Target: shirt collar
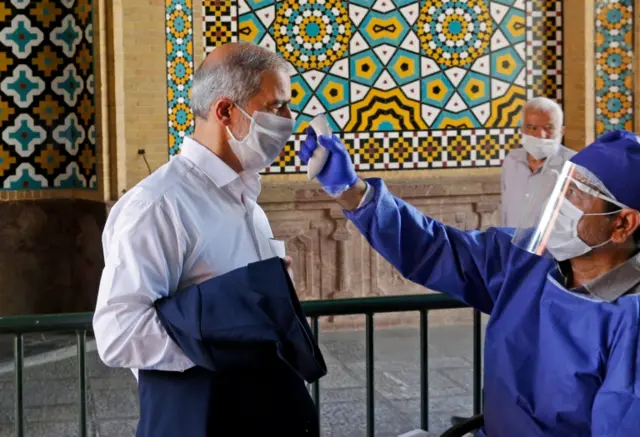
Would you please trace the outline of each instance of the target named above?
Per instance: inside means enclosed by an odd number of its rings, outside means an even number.
[[[184,137],[181,147],[180,155],[186,158],[190,161],[198,168],[213,182],[220,188],[226,187],[236,181],[241,181],[243,185],[242,191],[246,190],[246,194],[255,200],[259,196],[261,189],[261,176],[257,173],[237,173],[232,169],[213,152],[190,137]]]
[[[569,159],[574,152],[560,144],[556,153],[545,159],[544,163],[534,171],[532,172],[529,166],[528,154],[523,147],[519,148],[520,153],[515,153],[514,157],[517,162],[526,167],[529,172],[533,174],[537,174],[546,168],[561,168],[565,161]]]
[[[528,153],[522,146],[514,155],[515,160],[522,166],[531,174],[536,174],[541,171],[544,165],[542,165],[534,171],[531,171],[529,164],[528,157]]]
[[[607,302],[613,302],[625,295],[630,294],[640,293],[640,252],[610,271],[575,289],[572,291],[587,293],[591,295]],[[560,264],[560,272],[567,281],[566,266]]]

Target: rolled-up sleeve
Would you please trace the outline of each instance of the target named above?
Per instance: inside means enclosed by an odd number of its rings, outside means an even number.
[[[154,307],[154,302],[177,288],[185,255],[186,242],[180,234],[180,223],[159,203],[131,200],[111,217],[107,224],[103,238],[105,265],[100,284],[93,325],[99,355],[104,363],[112,367],[173,371],[183,371],[194,366],[192,362],[171,339],[161,323]]]

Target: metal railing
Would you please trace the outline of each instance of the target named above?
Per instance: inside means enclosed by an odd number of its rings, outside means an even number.
[[[428,430],[429,413],[428,400],[429,396],[428,353],[428,315],[430,311],[449,309],[469,308],[467,306],[442,294],[421,295],[304,301],[302,306],[306,315],[311,321],[311,328],[318,339],[320,335],[319,318],[328,316],[365,315],[366,372],[366,437],[373,437],[375,429],[375,411],[374,380],[375,370],[374,347],[374,315],[382,313],[405,312],[419,312],[420,373],[421,429]],[[77,338],[77,346],[79,393],[79,437],[87,437],[87,387],[86,354],[86,334],[92,331],[92,313],[87,313],[0,317],[0,335],[14,335],[15,393],[15,437],[24,437],[23,371],[24,367],[24,334],[75,331]],[[477,415],[481,410],[481,367],[482,363],[481,338],[481,314],[474,310],[473,325],[473,411]],[[312,385],[312,395],[317,407],[319,421],[320,419],[320,387],[318,381]]]

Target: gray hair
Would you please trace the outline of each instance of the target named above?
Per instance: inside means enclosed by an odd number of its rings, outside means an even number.
[[[538,110],[549,114],[556,125],[559,128],[563,126],[563,120],[564,116],[563,111],[559,104],[555,101],[545,97],[536,97],[527,101],[522,108],[522,114],[521,119],[523,124],[525,112],[529,109]]]
[[[231,53],[219,62],[212,65],[201,64],[194,74],[190,102],[191,109],[196,118],[207,119],[212,104],[221,98],[228,98],[238,105],[244,105],[260,91],[262,76],[266,71],[283,72],[289,73],[290,66],[285,60],[275,53],[253,44],[242,43],[240,47]]]

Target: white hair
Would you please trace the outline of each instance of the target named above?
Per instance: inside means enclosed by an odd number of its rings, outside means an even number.
[[[262,76],[265,72],[271,71],[288,73],[291,67],[285,60],[275,53],[259,46],[247,43],[241,43],[241,47],[234,51],[219,62],[212,65],[201,64],[194,74],[190,102],[191,109],[196,118],[207,119],[212,104],[221,98],[228,98],[238,105],[244,105],[260,91]]]
[[[536,97],[529,100],[523,105],[521,119],[524,124],[524,115],[528,109],[536,110],[544,112],[550,115],[557,128],[562,128],[564,116],[561,106],[555,101],[545,97]]]

